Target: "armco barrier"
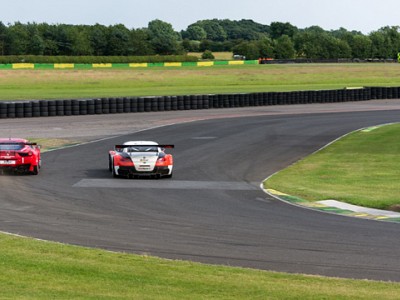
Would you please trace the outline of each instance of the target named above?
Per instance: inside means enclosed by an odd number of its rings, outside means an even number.
[[[13,118],[83,115],[129,113],[156,112],[186,110],[213,109],[258,106],[282,105],[343,102],[354,101],[363,101],[375,99],[398,99],[400,96],[400,87],[365,87],[363,88],[311,91],[277,92],[226,94],[163,96],[87,99],[43,100],[21,101],[10,102],[6,101],[0,101],[0,119]]]

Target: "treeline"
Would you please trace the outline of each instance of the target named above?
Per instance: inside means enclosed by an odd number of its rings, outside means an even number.
[[[7,26],[0,22],[0,55],[27,55],[50,56],[138,56],[161,55],[172,55],[183,54],[184,50],[181,46],[179,33],[174,31],[171,24],[158,20],[154,20],[148,24],[148,28],[134,29],[129,29],[121,24],[106,26],[98,24],[94,25],[75,25],[38,23],[32,23],[24,24],[17,22]]]
[[[284,59],[302,58],[315,59],[335,59],[346,58],[371,59],[375,58],[384,59],[395,59],[400,49],[400,34],[398,26],[381,28],[366,35],[357,31],[349,31],[343,28],[336,30],[328,31],[317,26],[301,29],[289,23],[274,22],[269,25],[260,24],[250,20],[242,20],[238,21],[213,19],[199,21],[188,26],[186,30],[176,32],[170,24],[160,20],[150,21],[147,28],[129,29],[121,24],[106,26],[98,24],[92,25],[71,25],[63,24],[31,23],[25,24],[18,22],[6,25],[0,22],[0,56],[60,56],[69,57],[76,56],[97,57],[97,62],[104,62],[109,60],[104,57],[128,57],[139,56],[146,57],[156,55],[183,55],[188,52],[223,51],[231,51],[235,54],[242,55],[249,59],[267,58]],[[183,60],[182,56],[175,59]]]
[[[318,59],[332,59],[349,58],[368,59],[372,58],[387,59],[395,59],[400,51],[400,26],[383,27],[366,35],[358,31],[350,31],[344,28],[331,31],[327,31],[318,26],[314,26],[303,29],[298,28],[289,23],[274,22],[269,25],[263,25],[250,20],[233,21],[212,19],[200,21],[190,25],[186,30],[181,32],[185,49],[192,51],[202,51],[206,50],[217,51],[232,51],[236,54],[243,55],[248,59],[266,58],[287,59],[299,58]]]
[[[180,62],[197,62],[198,60],[197,56],[183,55],[160,55],[138,56],[53,56],[31,55],[7,55],[5,56],[0,56],[0,64],[25,63],[48,64],[70,63],[73,64],[118,64],[141,63],[157,63]]]

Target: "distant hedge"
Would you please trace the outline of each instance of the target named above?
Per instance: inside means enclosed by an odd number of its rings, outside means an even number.
[[[44,63],[42,64],[51,63],[71,63],[82,64],[105,63],[150,63],[173,62],[197,62],[198,58],[194,56],[183,55],[155,56],[52,56],[16,55],[11,55],[9,56],[0,56],[0,64],[25,63]]]

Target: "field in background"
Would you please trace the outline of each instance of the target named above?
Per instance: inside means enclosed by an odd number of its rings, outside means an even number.
[[[212,52],[213,55],[215,60],[232,60],[233,58],[233,53],[231,52]],[[203,53],[201,52],[189,52],[188,55],[191,56],[195,56],[199,58],[200,60]]]
[[[174,67],[103,70],[0,70],[0,100],[68,99],[165,95],[236,93],[242,93],[280,91],[338,89],[348,87],[373,86],[400,86],[400,64],[374,64],[331,64],[279,65],[251,65],[200,67]]]

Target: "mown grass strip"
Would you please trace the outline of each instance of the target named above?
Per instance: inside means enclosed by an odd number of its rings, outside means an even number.
[[[131,64],[127,67],[115,68],[93,68],[89,65],[81,64],[55,64],[56,70],[0,70],[0,100],[62,99],[116,97],[174,95],[241,93],[308,90],[339,89],[349,87],[372,86],[400,86],[400,64],[322,64],[300,65],[229,65],[226,60],[223,65],[218,65],[210,67],[199,66],[173,67],[163,67],[163,63],[155,63],[150,67],[146,64]]]
[[[98,250],[47,242],[0,234],[0,282],[1,298],[6,299],[398,299],[399,283],[393,283],[359,280],[337,279],[314,276],[295,275],[238,268],[207,265],[189,262],[175,261],[121,253],[114,253]]]
[[[315,201],[332,199],[366,207],[381,209],[390,209],[395,210],[400,208],[400,197],[398,192],[400,188],[399,180],[400,174],[400,144],[397,139],[400,134],[400,123],[384,126],[376,127],[372,130],[363,130],[352,133],[339,140],[318,152],[302,160],[269,178],[264,184],[265,188],[277,190],[286,194],[311,201]]]

